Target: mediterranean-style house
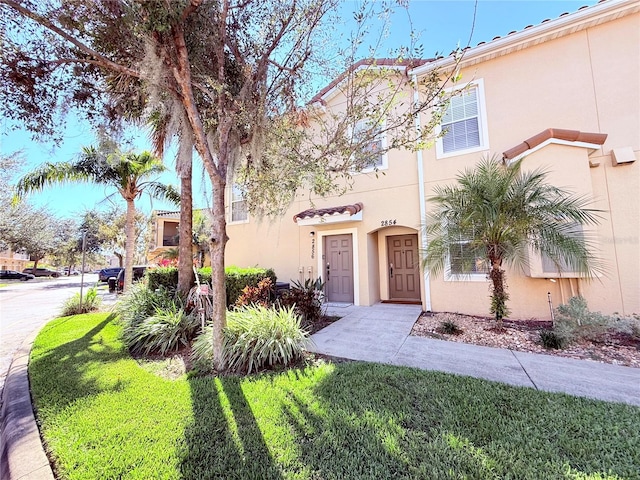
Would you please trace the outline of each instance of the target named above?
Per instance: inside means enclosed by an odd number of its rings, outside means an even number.
[[[229,187],[226,263],[244,266],[256,265],[273,268],[281,281],[322,278],[326,283],[326,300],[367,306],[380,302],[416,302],[426,310],[488,315],[489,279],[484,271],[464,271],[461,263],[450,262],[444,273],[434,277],[420,267],[419,251],[429,243],[420,228],[430,207],[429,198],[435,186],[453,182],[458,173],[478,163],[485,156],[499,153],[506,163],[523,158],[522,169],[546,168],[552,184],[593,199],[595,207],[606,212],[594,232],[596,248],[605,265],[606,274],[590,280],[571,272],[558,272],[552,263],[530,254],[528,269],[507,271],[512,318],[550,318],[548,292],[556,306],[579,294],[585,297],[591,310],[629,315],[640,311],[640,4],[638,0],[608,0],[465,50],[460,66],[462,94],[453,97],[440,126],[443,132],[433,147],[417,151],[393,150],[381,157],[376,165],[385,175],[363,173],[354,176],[353,189],[343,195],[315,200],[312,209],[308,198],[300,194],[280,221],[259,220],[248,215],[240,192]],[[161,212],[156,220],[156,245],[168,245],[177,230],[177,216]],[[454,57],[426,61],[406,74],[420,78],[435,69],[454,67]],[[343,99],[338,88],[326,88],[318,96],[326,108],[338,108]]]
[[[30,259],[28,254],[17,252],[15,252],[9,248],[4,251],[0,251],[0,270],[9,270],[22,271],[26,266]]]

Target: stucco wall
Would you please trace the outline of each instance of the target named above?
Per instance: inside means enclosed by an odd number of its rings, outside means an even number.
[[[555,305],[577,293],[585,294],[592,309],[610,313],[640,313],[640,213],[640,161],[614,167],[611,160],[611,149],[630,146],[640,160],[640,15],[635,14],[515,51],[462,69],[463,83],[479,78],[483,81],[489,144],[483,152],[438,158],[433,148],[422,151],[427,196],[435,185],[453,182],[457,173],[476,164],[483,155],[500,154],[549,127],[608,134],[605,144],[594,149],[583,146],[550,144],[530,155],[523,163],[524,168],[546,167],[554,183],[575,193],[589,196],[604,213],[601,222],[594,232],[597,247],[605,263],[605,275],[591,281],[563,279],[554,283],[544,278],[532,278],[517,269],[506,269],[513,318],[549,318],[548,292]],[[313,198],[313,207],[322,208],[363,202],[362,221],[300,227],[292,219],[295,214],[312,207],[311,199],[303,191],[280,220],[256,220],[228,226],[227,264],[273,266],[280,280],[314,278],[322,273],[322,237],[337,232],[353,232],[356,257],[356,303],[368,305],[388,297],[386,235],[403,233],[419,233],[421,224],[416,153],[393,150],[388,157],[388,166],[383,175],[366,174],[355,176],[353,190],[340,197]],[[433,310],[486,315],[489,309],[489,282],[482,278],[472,281],[446,281],[441,275],[430,279],[429,286]],[[340,109],[343,98],[337,95],[330,100],[328,108]]]

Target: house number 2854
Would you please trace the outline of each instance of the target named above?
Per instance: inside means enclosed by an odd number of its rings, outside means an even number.
[[[381,220],[381,226],[384,227],[389,226],[396,225],[397,221],[396,219],[392,219],[388,220]]]

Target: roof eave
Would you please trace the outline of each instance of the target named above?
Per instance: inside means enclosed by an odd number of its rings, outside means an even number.
[[[525,48],[538,44],[547,40],[571,34],[598,24],[640,11],[640,2],[636,0],[608,0],[585,9],[553,19],[483,44],[465,49],[459,67],[466,67]],[[457,59],[452,55],[415,68],[409,73],[419,76],[432,70],[451,67],[457,65]]]

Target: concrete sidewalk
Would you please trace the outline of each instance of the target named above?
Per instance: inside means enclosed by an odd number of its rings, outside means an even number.
[[[421,312],[420,306],[408,305],[378,304],[371,307],[340,306],[336,305],[328,307],[327,314],[341,316],[341,319],[312,336],[314,343],[310,350],[323,354],[350,359],[414,367],[476,377],[513,385],[531,387],[536,389],[640,406],[640,369],[540,354],[535,354],[413,336],[409,335],[413,325]]]

